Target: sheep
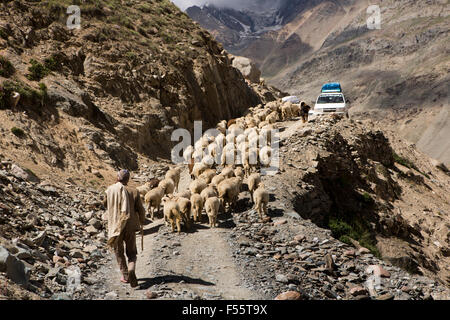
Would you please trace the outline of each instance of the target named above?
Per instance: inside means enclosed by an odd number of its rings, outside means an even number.
[[[234,177],[234,172],[233,168],[229,167],[226,167],[225,169],[224,167],[220,174],[221,175],[227,179],[227,178],[231,178]]]
[[[291,107],[291,113],[293,117],[299,117],[301,114],[301,109],[299,104],[292,104]]]
[[[199,178],[204,180],[208,185],[214,177],[216,176],[216,171],[213,169],[206,169],[199,177]]]
[[[245,142],[247,139],[246,135],[244,134],[240,134],[240,135],[236,137],[236,144],[238,145]]]
[[[172,179],[174,183],[174,187],[175,191],[178,191],[178,187],[180,179],[181,169],[180,167],[176,167],[167,171],[165,175],[165,179]]]
[[[255,190],[253,195],[255,204],[254,208],[259,214],[262,221],[264,215],[268,216],[267,215],[267,207],[269,200],[269,194],[265,189],[264,183],[260,183],[259,187]]]
[[[190,190],[192,194],[196,193],[200,194],[207,186],[206,182],[205,181],[201,179],[197,179],[197,180],[192,181],[189,186],[189,190]]]
[[[235,124],[237,119],[232,119],[228,121],[227,123],[227,127],[228,129],[231,125]]]
[[[222,181],[226,179],[226,177],[220,174],[212,178],[211,183],[211,185],[218,187],[216,186]]]
[[[226,134],[227,122],[226,120],[223,120],[217,124],[216,129],[222,133],[222,134]]]
[[[251,201],[254,202],[254,198],[253,196],[254,192],[258,187],[261,182],[261,177],[259,173],[253,173],[248,177],[247,182],[248,187],[251,197]]]
[[[222,134],[222,133],[220,134],[216,137],[215,142],[219,148],[220,149],[224,148],[226,144],[226,138],[225,134],[227,133]]]
[[[193,157],[193,154],[195,150],[193,146],[191,145],[190,145],[184,150],[183,155],[183,157],[185,161],[185,163],[190,163],[190,161]]]
[[[236,160],[237,154],[236,150],[233,148],[232,150],[228,150],[223,152],[221,158],[221,165],[225,167],[225,166],[230,167],[234,165]]]
[[[188,163],[188,168],[191,179],[194,179],[193,170],[195,163],[194,158],[191,158]]]
[[[227,134],[225,139],[226,141],[226,146],[229,145],[234,145],[235,143],[236,137],[237,136],[232,133],[228,132],[228,134]]]
[[[148,212],[150,212],[151,218],[153,221],[154,217],[154,209],[156,208],[158,212],[158,216],[160,213],[160,207],[161,201],[164,195],[165,189],[161,187],[158,186],[157,188],[151,190],[146,194],[144,198],[144,202]]]
[[[258,126],[259,129],[263,128],[268,125],[269,125],[269,122],[265,120],[261,122],[260,122]]]
[[[181,226],[182,216],[178,202],[174,199],[168,198],[169,197],[164,197],[163,201],[164,205],[164,217],[166,225],[171,224],[172,232],[175,232],[175,223],[177,227],[177,231],[179,234],[181,230]]]
[[[243,166],[244,167],[245,177],[248,177],[251,173],[252,171],[256,170],[256,169],[258,162],[259,149],[257,148],[251,148],[245,153],[244,157],[244,161]]]
[[[258,134],[252,134],[249,136],[248,143],[249,148],[257,148],[257,147],[259,143],[260,138]]]
[[[194,159],[195,164],[200,163],[202,162],[203,156],[203,150],[202,148],[198,148],[197,150],[196,148],[192,154],[192,158]]]
[[[213,167],[215,163],[215,159],[214,157],[210,155],[205,155],[207,156],[204,156],[201,163],[205,165],[208,169],[209,168]]]
[[[247,127],[247,128],[251,128],[256,127],[259,122],[259,119],[256,119],[252,117],[248,117],[250,118],[246,118],[245,123]]]
[[[245,129],[246,125],[245,118],[243,117],[236,119],[236,125],[239,129],[237,130],[243,131]]]
[[[211,197],[217,197],[218,193],[217,192],[217,188],[214,186],[209,186],[203,190],[202,191],[200,194],[202,198],[203,203],[205,203],[206,199],[210,198]]]
[[[267,103],[265,107],[266,108],[272,111],[276,111],[278,114],[279,109],[279,105],[277,101],[272,101],[268,103]]]
[[[278,112],[274,111],[273,112],[269,114],[266,118],[266,122],[267,121],[270,123],[268,124],[272,124],[278,121],[279,119],[279,117]]]
[[[244,131],[244,135],[247,137],[248,137],[253,134],[256,133],[257,136],[258,132],[258,129],[256,128],[248,128]]]
[[[203,208],[203,200],[200,194],[196,193],[192,194],[190,199],[191,203],[191,208],[194,221],[196,222],[200,220],[201,220],[201,216]]]
[[[244,129],[243,130],[243,125],[238,125],[237,123],[235,124],[234,124],[228,128],[228,133],[236,137],[240,134],[243,133]]]
[[[209,168],[208,165],[207,165],[203,163],[195,163],[193,167],[192,174],[195,178],[199,178],[199,177],[203,172]]]
[[[237,167],[234,171],[234,175],[237,177],[239,177],[243,179],[245,175],[245,172],[242,167]]]
[[[141,197],[145,197],[146,193],[147,193],[151,190],[157,187],[160,181],[161,180],[155,179],[151,179],[151,180],[147,182],[143,185],[136,188],[138,191]]]
[[[179,197],[175,197],[176,200],[180,211],[182,220],[184,223],[187,229],[190,229],[191,225],[191,216],[190,218],[191,212],[191,207],[192,207],[190,199],[183,198]]]
[[[292,112],[291,103],[288,102],[288,103],[283,104],[281,107],[281,115],[283,120],[289,120],[292,116]]]
[[[175,186],[174,182],[172,179],[168,178],[165,179],[159,182],[158,187],[162,187],[164,190],[164,195],[173,194]]]
[[[239,195],[242,182],[242,179],[237,177],[233,177],[235,178],[230,178],[223,181],[218,185],[217,190],[218,188],[219,197],[223,205],[223,208],[225,208],[227,204],[230,209],[232,205],[236,203],[237,200]]]
[[[260,149],[259,155],[260,163],[262,167],[268,167],[270,164],[272,157],[272,148],[268,146],[264,146],[264,147]]]
[[[183,198],[190,199],[191,195],[191,194],[190,190],[186,190],[182,192],[178,192],[178,193],[174,195],[177,197]]]
[[[209,220],[209,224],[211,228],[213,228],[217,226],[217,217],[220,206],[220,200],[216,197],[211,197],[206,200],[205,205],[205,210],[208,216]]]
[[[266,125],[261,129],[260,133],[260,137],[266,141],[267,143],[267,145],[271,145],[272,141],[272,132],[275,128],[274,129],[274,125]],[[263,147],[265,146],[260,146]]]
[[[218,155],[220,148],[218,144],[214,142],[210,144],[209,144],[207,148],[207,154],[213,157],[214,159]]]

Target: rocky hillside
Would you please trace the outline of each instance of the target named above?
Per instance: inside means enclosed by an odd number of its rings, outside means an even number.
[[[106,251],[105,246],[106,236],[101,217],[103,213],[98,191],[79,187],[72,183],[63,184],[50,181],[37,182],[31,173],[27,172],[14,162],[1,156],[0,162],[0,299],[60,299],[64,298],[79,299],[89,299],[93,297],[90,288],[93,273],[105,262]],[[77,281],[80,286],[76,291]],[[72,282],[73,290],[69,289]]]
[[[2,1],[0,13],[0,90],[1,148],[39,176],[49,173],[75,177],[83,172],[83,183],[96,180],[110,168],[120,166],[136,170],[139,159],[167,157],[172,143],[170,139],[173,129],[181,127],[191,129],[194,120],[203,120],[203,127],[214,125],[218,120],[236,117],[243,113],[247,108],[277,97],[271,94],[269,86],[249,85],[239,71],[231,66],[230,58],[220,44],[169,1],[133,1],[133,5],[126,1],[84,1],[80,4],[81,14],[81,25],[79,29],[66,28],[67,8],[72,1],[55,1]],[[14,91],[21,95],[16,107],[11,96]]]
[[[282,173],[269,180],[268,184],[277,188],[277,198],[288,204],[288,208],[294,210],[305,219],[309,219],[319,226],[331,229],[334,237],[351,244],[358,240],[359,244],[370,249],[372,253],[410,272],[438,278],[442,282],[448,284],[450,280],[449,259],[449,230],[450,222],[447,213],[450,209],[448,191],[450,187],[449,173],[446,168],[439,168],[425,155],[403,141],[395,138],[388,139],[376,124],[370,121],[361,121],[330,119],[319,119],[304,127],[294,126],[281,133],[282,139],[281,155]]]
[[[449,40],[449,6],[446,0],[420,1],[404,0],[400,1],[392,0],[376,2],[361,0],[299,0],[295,1],[282,1],[268,13],[266,8],[241,9],[236,13],[232,11],[207,7],[186,10],[188,14],[211,31],[232,53],[248,57],[257,63],[266,79],[272,84],[282,89],[303,97],[311,102],[316,100],[323,82],[340,81],[356,117],[381,120],[383,126],[393,129],[432,157],[450,164],[450,159],[448,139],[450,126],[448,86],[450,65],[447,44]],[[371,30],[367,29],[367,7],[377,3],[381,10],[381,30]],[[268,14],[263,21],[257,17]],[[255,20],[262,21],[263,26],[256,24]]]

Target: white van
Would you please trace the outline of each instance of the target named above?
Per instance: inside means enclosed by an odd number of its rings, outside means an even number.
[[[346,107],[346,102],[345,97],[342,91],[341,85],[338,83],[328,83],[323,85],[321,92],[317,99],[313,110],[310,111],[310,113],[318,115],[322,114],[333,113],[340,113],[342,114],[347,112]]]
[[[321,93],[317,99],[314,108],[314,114],[339,113],[346,113],[346,101],[343,93]]]

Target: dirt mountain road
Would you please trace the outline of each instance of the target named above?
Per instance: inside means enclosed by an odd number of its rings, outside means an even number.
[[[120,283],[120,272],[116,262],[113,258],[101,272],[105,278],[105,292],[115,292],[117,296],[112,294],[109,298],[128,299],[147,299],[146,293],[147,289],[158,295],[158,299],[245,299],[255,300],[264,298],[257,293],[245,288],[242,284],[242,277],[232,257],[232,253],[224,235],[230,232],[226,221],[222,221],[220,228],[211,229],[204,223],[195,225],[189,233],[173,234],[169,227],[165,227],[163,218],[155,218],[155,220],[144,227],[144,252],[140,251],[140,234],[137,238],[138,247],[137,276],[140,287],[133,289],[128,285]],[[187,190],[190,180],[189,174],[186,169],[182,174],[179,187],[180,190]]]

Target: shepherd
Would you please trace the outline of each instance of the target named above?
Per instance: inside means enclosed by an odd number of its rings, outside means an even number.
[[[108,232],[108,247],[113,250],[122,274],[121,282],[126,283],[130,283],[131,287],[135,288],[138,284],[135,271],[137,256],[136,235],[136,231],[141,230],[145,219],[145,212],[138,191],[133,188],[127,187],[130,177],[130,173],[126,170],[120,170],[117,175],[117,182],[106,189],[106,196],[104,203],[107,208]],[[124,244],[125,246],[125,252],[128,259],[128,267],[124,254]]]
[[[308,122],[308,115],[311,108],[311,107],[304,102],[302,100],[301,105],[301,110],[300,112],[303,123],[304,123]]]

